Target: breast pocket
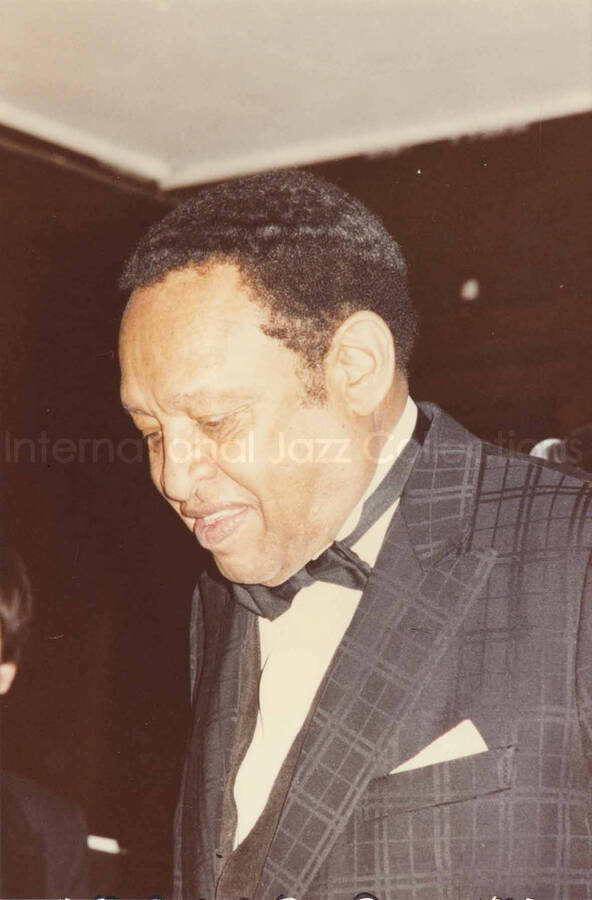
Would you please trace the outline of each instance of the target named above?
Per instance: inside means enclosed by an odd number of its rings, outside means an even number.
[[[359,810],[363,821],[370,821],[390,815],[403,813],[418,809],[454,803],[508,790],[513,784],[515,746],[487,750],[476,755],[444,762],[373,779],[370,783],[360,802]]]

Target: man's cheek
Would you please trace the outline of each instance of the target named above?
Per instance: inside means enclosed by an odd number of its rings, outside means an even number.
[[[244,433],[238,438],[218,445],[212,448],[211,455],[216,462],[219,468],[223,471],[233,470],[237,467],[252,466],[256,464],[257,458],[260,455],[257,450],[257,440],[253,430]]]

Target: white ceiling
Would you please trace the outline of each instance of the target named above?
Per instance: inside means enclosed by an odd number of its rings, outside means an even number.
[[[508,127],[592,108],[591,0],[0,0],[0,123],[68,147],[138,175],[155,179],[167,188],[288,164],[298,164],[364,152],[388,151],[423,141]]]

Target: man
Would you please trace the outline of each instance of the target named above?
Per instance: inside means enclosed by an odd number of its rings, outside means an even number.
[[[0,771],[0,896],[14,898],[87,897],[86,824],[81,810],[28,779],[10,772]],[[8,693],[15,677],[32,618],[33,602],[29,580],[22,560],[16,551],[0,546],[0,696]]]
[[[482,443],[435,407],[410,401],[406,373],[416,326],[401,251],[375,217],[346,193],[305,173],[285,172],[259,176],[204,190],[152,228],[128,262],[123,283],[132,291],[121,328],[122,401],[148,442],[152,481],[213,559],[195,588],[191,633],[193,721],[176,821],[175,898],[338,900],[370,895],[385,900],[493,897],[592,898],[592,845],[590,835],[590,610],[586,577],[592,540],[591,485],[584,478]]]

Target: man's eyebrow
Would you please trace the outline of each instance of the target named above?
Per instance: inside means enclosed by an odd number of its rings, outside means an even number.
[[[199,401],[210,401],[223,400],[236,401],[255,399],[257,395],[249,391],[200,390],[198,391],[176,393],[170,399],[171,406],[177,406],[188,402]]]
[[[152,417],[151,414],[142,409],[136,408],[122,401],[122,407],[128,414],[133,415],[142,415]]]
[[[220,400],[239,401],[256,399],[260,395],[247,391],[232,391],[200,390],[191,392],[182,392],[174,394],[170,399],[171,406],[178,406],[188,402],[199,401],[213,401]],[[145,410],[135,407],[130,403],[122,401],[122,407],[129,415],[142,415],[154,418],[153,415]]]

